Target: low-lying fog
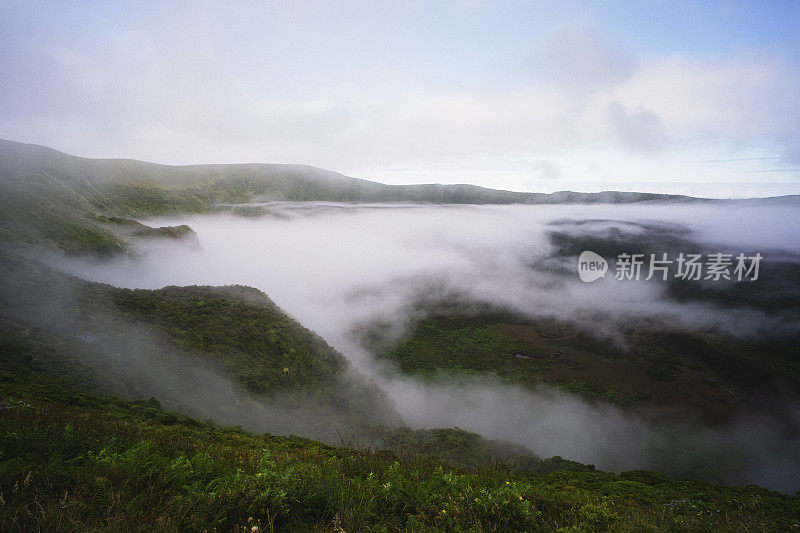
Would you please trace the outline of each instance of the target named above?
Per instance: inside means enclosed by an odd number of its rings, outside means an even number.
[[[762,253],[761,271],[768,271],[771,257],[795,262],[800,255],[800,220],[795,206],[765,206],[738,204],[483,206],[360,205],[319,203],[280,203],[264,205],[269,214],[255,219],[225,214],[142,220],[152,226],[188,224],[198,233],[199,245],[169,241],[142,243],[142,256],[108,260],[64,259],[58,266],[82,278],[130,288],[157,288],[169,285],[250,285],[262,290],[303,325],[321,335],[387,391],[407,424],[413,427],[458,427],[528,446],[542,456],[559,455],[609,469],[663,467],[662,455],[669,446],[691,445],[670,440],[653,421],[606,404],[590,404],[571,394],[544,389],[536,392],[481,379],[425,381],[397,374],[389,366],[377,364],[352,337],[354,327],[379,319],[394,325],[399,334],[408,323],[408,306],[432,293],[457,294],[474,302],[488,302],[534,316],[547,316],[572,321],[597,335],[614,337],[616,327],[628,320],[650,318],[679,329],[723,332],[743,336],[797,328],[792,319],[741,306],[720,307],[702,301],[679,303],[666,297],[666,281],[614,281],[612,271],[595,283],[583,283],[578,279],[576,257],[560,254],[550,235],[554,230],[579,239],[586,235],[641,234],[645,240],[654,224],[683,237],[695,247],[684,252]],[[732,482],[753,482],[785,490],[798,489],[797,439],[785,439],[765,422],[742,421],[724,430],[697,429],[693,444],[710,449],[733,441],[749,450],[747,464]]]

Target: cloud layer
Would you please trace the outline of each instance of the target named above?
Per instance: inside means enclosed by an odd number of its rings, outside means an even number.
[[[130,157],[169,163],[232,162],[250,161],[304,163],[393,182],[471,182],[495,187],[528,190],[603,189],[608,182],[695,181],[796,182],[800,108],[794,95],[800,92],[800,76],[790,42],[764,49],[729,49],[708,41],[694,53],[675,44],[675,51],[657,53],[625,41],[624,19],[613,25],[591,13],[555,18],[539,13],[524,13],[537,23],[526,33],[513,25],[514,9],[503,5],[455,9],[414,4],[410,7],[352,10],[322,3],[302,8],[245,6],[238,12],[222,12],[211,5],[173,6],[158,14],[140,7],[123,23],[109,14],[64,22],[57,9],[51,14],[13,6],[6,7],[0,75],[5,97],[0,104],[0,136],[46,144],[80,155]],[[700,161],[744,156],[782,159],[708,165]],[[485,37],[481,48],[470,40],[471,34]],[[506,22],[508,36],[492,25]],[[430,27],[418,24],[426,16]]]

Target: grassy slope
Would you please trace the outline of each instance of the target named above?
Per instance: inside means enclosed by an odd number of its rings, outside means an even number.
[[[183,213],[202,213],[217,209],[219,204],[248,202],[254,199],[309,201],[361,201],[380,202],[393,201],[447,203],[519,203],[688,201],[692,198],[639,193],[607,193],[587,194],[566,192],[547,194],[499,191],[466,185],[431,185],[391,186],[344,176],[337,173],[306,166],[264,164],[169,166],[130,160],[98,160],[75,157],[44,147],[0,140],[0,234],[17,241],[50,245],[67,252],[115,253],[132,249],[130,232],[112,219]]]
[[[511,204],[678,202],[706,202],[711,201],[676,195],[609,191],[597,193],[579,193],[568,191],[552,193],[525,193],[490,189],[469,185],[387,185],[345,176],[338,173],[301,165],[256,164],[169,166],[130,160],[106,160],[75,157],[49,148],[0,139],[0,235],[21,242],[50,245],[67,252],[114,253],[133,250],[131,233],[109,219],[130,218],[178,213],[203,213],[219,209],[221,204],[240,204],[256,200],[329,201],[352,202],[412,202],[458,204]],[[770,200],[795,205],[800,197],[787,197]],[[258,214],[259,210],[244,208],[243,214]],[[172,237],[175,231],[165,231],[160,232]]]
[[[464,471],[400,447],[400,453],[334,447],[300,438],[260,435],[212,426],[162,410],[156,401],[122,401],[102,392],[102,382],[78,362],[49,357],[47,349],[20,332],[5,329],[0,344],[0,377],[5,381],[0,398],[0,520],[7,530],[164,529],[230,529],[259,523],[263,529],[282,528],[298,530],[391,530],[410,528],[516,530],[571,528],[579,532],[612,529],[652,529],[707,531],[784,530],[799,525],[800,499],[753,487],[725,488],[690,480],[671,481],[656,473],[635,471],[617,475],[593,471],[548,473],[511,472],[501,464]]]
[[[253,164],[173,166],[161,165],[131,160],[100,160],[75,157],[45,147],[0,140],[0,177],[29,178],[45,175],[57,175],[61,181],[96,185],[121,184],[149,184],[156,187],[171,187],[173,193],[177,190],[190,190],[196,193],[198,199],[212,203],[222,201],[245,201],[257,196],[266,196],[270,199],[304,201],[312,200],[333,201],[416,201],[438,203],[510,203],[621,202],[695,200],[685,196],[642,193],[607,192],[586,194],[566,191],[552,194],[526,193],[488,189],[469,185],[441,185],[437,184],[393,186],[345,176],[338,173],[303,165]],[[164,202],[164,209],[169,209],[169,202]]]
[[[477,436],[458,430],[416,432],[400,428],[380,436],[395,452],[334,447],[300,438],[262,435],[212,426],[162,409],[156,400],[126,401],[115,396],[117,383],[79,354],[81,344],[46,335],[23,320],[5,317],[0,328],[0,520],[8,530],[53,529],[228,529],[247,524],[249,516],[265,527],[335,530],[337,524],[347,530],[411,528],[497,529],[576,528],[580,530],[621,529],[755,530],[792,528],[800,516],[799,499],[758,488],[724,488],[697,481],[667,479],[653,472],[603,473],[557,458],[514,465],[548,473],[515,470],[496,462],[497,447],[490,447]],[[301,367],[307,352],[321,357],[300,374],[313,381],[321,369],[327,376],[338,368],[338,358],[324,343],[285,317],[261,294],[251,289],[170,288],[159,291],[130,291],[83,283],[73,306],[93,312],[110,304],[122,310],[125,317],[150,322],[179,344],[203,357],[218,358],[242,384],[262,365],[267,381],[272,367],[294,346]],[[58,292],[62,279],[50,282],[28,262],[21,271],[48,295],[49,304],[74,297],[75,291]],[[229,320],[245,324],[241,331],[228,334]],[[20,304],[4,293],[3,310]],[[5,259],[3,271],[14,273],[12,260]],[[520,460],[513,448],[508,457]],[[30,293],[23,284],[17,292]],[[434,453],[448,462],[429,457]]]
[[[766,349],[749,341],[695,336],[652,328],[633,328],[625,333],[626,350],[610,342],[577,334],[564,324],[555,330],[552,323],[489,313],[433,315],[419,321],[405,337],[393,343],[381,338],[379,325],[375,325],[370,335],[362,335],[363,341],[377,356],[394,361],[403,372],[425,376],[441,373],[472,374],[494,374],[504,381],[532,388],[543,382],[580,394],[590,399],[603,399],[624,407],[651,405],[694,410],[708,422],[722,422],[749,408],[759,408],[762,401],[793,398],[799,382],[795,361],[791,358],[792,344],[776,345]],[[772,410],[776,402],[769,402]]]
[[[111,383],[117,394],[135,397],[143,390],[161,390],[162,400],[179,400],[182,393],[193,393],[191,383],[213,386],[216,380],[202,377],[208,374],[227,376],[255,398],[271,398],[288,392],[301,393],[306,400],[321,403],[321,414],[330,406],[367,425],[383,404],[391,411],[383,394],[363,377],[351,375],[346,360],[322,339],[289,317],[260,291],[246,287],[169,287],[155,291],[122,289],[85,281],[58,273],[36,261],[24,258],[6,250],[0,256],[0,265],[6,276],[0,288],[0,323],[26,331],[34,339],[49,346],[64,359],[87,361]],[[171,376],[181,388],[166,386],[158,378],[161,373]]]
[[[331,382],[347,368],[345,359],[323,340],[288,317],[261,292],[248,287],[169,287],[154,291],[142,290],[108,289],[104,287],[103,292],[110,297],[118,308],[131,317],[144,319],[166,331],[179,345],[214,356],[224,364],[229,374],[252,391],[264,393],[277,389],[307,387],[317,387],[326,382]]]
[[[47,366],[35,354],[51,354],[47,360],[57,367],[85,361],[106,386],[104,390],[130,399],[140,398],[146,390],[160,390],[160,399],[175,405],[183,394],[192,394],[194,369],[209,368],[232,379],[257,399],[271,398],[285,403],[287,392],[292,405],[313,404],[316,422],[386,447],[408,447],[414,432],[387,433],[382,426],[400,423],[384,394],[362,376],[350,372],[345,358],[319,337],[284,314],[273,302],[260,291],[247,287],[169,287],[155,291],[120,289],[59,274],[37,262],[6,255],[0,257],[0,265],[7,274],[7,284],[0,288],[0,322],[6,329],[6,338],[20,341],[7,347],[5,355],[20,364],[5,370],[6,394],[24,394],[26,385],[18,385],[15,375],[31,364]],[[515,467],[540,470],[552,468],[553,462],[543,463],[528,450],[488,442],[473,434],[441,430],[435,442],[414,442],[415,450],[426,450],[462,464],[475,465],[503,458]],[[229,418],[243,420],[241,397],[228,399],[233,412],[222,411]],[[153,389],[153,379],[164,374],[181,378],[172,386]],[[120,367],[118,361],[128,368],[143,356],[148,363],[139,372]],[[169,344],[152,335],[151,326],[170,340]],[[85,392],[86,383],[74,385],[74,394]],[[457,452],[464,438],[469,440],[470,447]],[[30,296],[36,292],[47,296],[38,302]],[[573,468],[581,465],[558,461],[563,466]],[[176,351],[189,359],[188,363],[174,355]],[[73,393],[66,392],[58,398],[69,399]]]

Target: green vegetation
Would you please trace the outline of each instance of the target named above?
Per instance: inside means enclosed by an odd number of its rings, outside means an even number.
[[[594,466],[567,460],[557,456],[547,459],[542,459],[533,455],[526,448],[503,441],[486,440],[479,435],[456,428],[441,428],[425,430],[414,430],[404,427],[389,429],[381,429],[375,436],[377,447],[391,450],[404,456],[432,455],[452,465],[473,469],[487,466],[504,468],[514,472],[521,471],[543,473],[559,471],[589,472],[595,470]]]
[[[420,321],[411,334],[384,356],[397,362],[402,371],[432,376],[442,372],[465,373],[483,372],[496,374],[503,379],[532,385],[539,381],[554,355],[506,335],[480,318],[467,315],[447,315],[434,317]]]
[[[706,531],[785,530],[799,526],[800,499],[755,487],[727,488],[690,480],[670,480],[654,472],[631,471],[617,475],[595,471],[555,458],[546,462],[559,470],[551,473],[512,472],[502,463],[475,469],[458,468],[399,446],[397,452],[335,447],[297,437],[279,437],[211,426],[161,409],[158,401],[122,401],[106,395],[82,394],[66,397],[54,389],[87,386],[92,378],[75,371],[74,365],[34,364],[28,374],[13,363],[21,347],[4,342],[0,352],[4,375],[11,370],[21,395],[0,393],[0,520],[4,530],[87,530],[151,529],[232,530],[238,528],[345,531],[415,529],[476,530],[507,530],[558,529],[580,531],[651,529]],[[462,447],[449,448],[447,435],[406,433],[407,441],[434,440],[449,454],[477,445],[473,436],[453,430]],[[44,379],[48,387],[27,387]]]
[[[559,457],[541,460],[518,446],[492,441],[458,429],[424,430],[374,428],[356,447],[331,446],[303,438],[253,434],[239,429],[218,427],[163,409],[158,399],[139,399],[90,353],[132,344],[125,324],[139,319],[167,335],[176,346],[221,364],[234,379],[249,386],[260,378],[270,386],[255,385],[255,391],[290,385],[269,369],[284,363],[287,352],[300,379],[294,386],[334,379],[344,362],[328,345],[281,313],[264,294],[249,288],[170,287],[159,291],[132,291],[79,281],[53,272],[35,262],[5,257],[2,266],[9,277],[1,295],[4,313],[0,331],[0,520],[4,530],[232,529],[256,525],[263,530],[379,530],[410,529],[495,530],[568,529],[590,531],[607,529],[730,530],[789,529],[800,519],[799,499],[754,487],[726,488],[692,480],[670,480],[654,472],[605,473]],[[46,307],[55,318],[56,329],[41,329],[34,320],[11,312],[34,287],[47,294]],[[476,326],[455,336],[466,346],[485,351],[509,341]],[[105,328],[121,337],[118,345],[106,345]],[[69,310],[68,319],[57,318],[60,306]],[[456,330],[469,329],[462,320]],[[165,350],[161,345],[143,350]]]
[[[167,226],[156,228],[146,227],[136,230],[135,235],[139,237],[168,238],[173,239],[181,239],[186,237],[189,235],[196,237],[193,230],[187,225],[180,225],[176,226]]]
[[[337,429],[349,434],[369,425],[394,424],[399,420],[384,393],[367,379],[350,369],[344,357],[319,337],[289,317],[261,292],[248,287],[169,287],[155,291],[119,289],[62,275],[35,261],[0,254],[0,264],[8,275],[0,290],[0,322],[18,333],[17,342],[35,342],[39,358],[48,352],[52,360],[84,361],[115,394],[128,399],[141,398],[144,391],[156,391],[161,402],[222,421],[247,421],[254,427],[268,427],[263,420],[269,413],[268,401],[280,402],[278,409],[293,409],[298,420],[285,424],[321,437],[335,438]]]
[[[776,337],[757,343],[716,335],[694,336],[658,328],[650,324],[631,324],[618,343],[581,334],[567,324],[548,319],[539,321],[492,310],[481,306],[450,308],[430,304],[430,308],[403,338],[393,342],[383,324],[372,324],[359,331],[359,340],[376,356],[395,362],[402,372],[429,377],[444,374],[495,376],[504,382],[517,384],[533,389],[543,382],[581,395],[590,400],[604,400],[626,408],[647,405],[688,408],[711,423],[725,422],[742,409],[757,410],[762,408],[764,396],[789,400],[799,378],[795,359],[796,345],[790,338]]]
[[[346,369],[346,360],[322,339],[287,316],[267,297],[259,291],[248,287],[235,286],[222,288],[206,287],[169,287],[155,291],[115,289],[104,287],[100,289],[128,316],[142,318],[166,331],[178,345],[212,356],[226,367],[227,373],[254,392],[269,393],[286,388],[315,387],[331,382]],[[96,293],[89,296],[96,298]]]
[[[252,200],[411,201],[451,203],[628,202],[677,198],[629,193],[539,195],[495,191],[467,186],[386,186],[307,167],[278,165],[223,165],[171,167],[121,160],[88,160],[29,145],[0,141],[0,265],[4,278],[0,288],[0,530],[270,530],[375,531],[420,530],[546,530],[579,531],[656,529],[698,531],[786,530],[800,527],[800,499],[756,487],[728,488],[688,479],[672,480],[656,472],[632,471],[616,475],[558,457],[540,459],[524,448],[457,429],[414,430],[395,426],[398,420],[380,389],[350,370],[344,358],[320,338],[284,314],[266,295],[248,287],[170,287],[154,291],[120,289],[64,276],[21,254],[19,246],[44,245],[67,253],[134,254],[139,238],[194,238],[189,226],[147,227],[133,220],[138,217],[228,210],[244,216],[272,216],[266,207],[241,205]],[[397,346],[382,345],[380,331],[365,334],[405,371],[430,375],[440,372],[492,373],[507,381],[532,386],[542,381],[625,405],[647,400],[659,401],[659,385],[685,387],[691,369],[709,394],[725,394],[730,386],[745,388],[755,377],[765,387],[781,363],[766,366],[768,374],[751,372],[760,347],[633,329],[627,338],[636,352],[633,357],[553,321],[528,325],[506,315],[452,312],[424,320]],[[226,420],[241,420],[245,408],[306,402],[332,432],[358,429],[353,444],[334,446],[300,437],[260,434],[206,422],[164,408],[189,395],[198,402],[212,390],[190,390],[206,375],[227,380],[229,403],[216,410]],[[146,393],[163,376],[174,376],[155,398]],[[775,350],[787,365],[792,344],[779,341]],[[619,374],[628,388],[620,387],[611,377]],[[737,353],[733,364],[718,355]],[[747,294],[766,303],[761,294]]]
[[[130,160],[100,160],[79,158],[40,146],[0,140],[0,234],[19,242],[48,245],[69,253],[104,254],[135,251],[135,239],[143,235],[122,231],[112,219],[193,213],[227,210],[245,216],[262,216],[271,214],[258,206],[241,205],[253,201],[291,200],[296,201],[385,202],[413,202],[475,204],[602,202],[623,202],[693,200],[685,197],[639,193],[581,193],[563,192],[548,194],[501,191],[466,185],[427,185],[393,186],[347,177],[337,173],[306,166],[265,164],[166,166]],[[146,231],[144,235],[177,236],[186,230],[161,230],[154,233]]]
[[[130,252],[135,249],[134,243],[137,238],[159,237],[184,238],[194,234],[188,226],[153,228],[134,221],[127,217],[162,213],[155,205],[124,204],[125,199],[113,198],[99,190],[83,187],[71,187],[61,184],[56,185],[45,179],[39,180],[35,179],[24,183],[0,181],[0,191],[2,195],[0,202],[0,227],[7,238],[20,243],[45,245],[67,253],[90,253],[103,255]]]

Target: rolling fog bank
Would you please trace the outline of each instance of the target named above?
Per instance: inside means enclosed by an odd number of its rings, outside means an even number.
[[[698,472],[713,480],[734,483],[756,483],[783,490],[795,490],[800,477],[798,437],[768,420],[741,419],[722,429],[711,429],[689,422],[668,431],[659,424],[657,413],[632,413],[601,402],[591,404],[574,395],[545,388],[533,392],[488,378],[443,378],[423,380],[398,374],[390,364],[376,362],[351,334],[362,325],[379,320],[391,325],[398,337],[408,328],[414,303],[437,294],[456,294],[466,302],[486,303],[534,317],[551,317],[576,324],[582,331],[613,339],[621,326],[636,321],[648,321],[680,331],[717,332],[748,338],[797,333],[797,310],[705,300],[671,298],[667,281],[615,281],[612,273],[592,284],[580,282],[570,248],[597,237],[624,243],[649,243],[654,251],[715,252],[763,254],[762,272],[769,273],[770,260],[795,265],[800,257],[800,224],[794,206],[726,205],[624,205],[474,206],[369,205],[316,203],[275,203],[262,206],[265,216],[250,218],[222,215],[143,220],[151,226],[189,224],[198,235],[200,247],[174,242],[142,242],[142,256],[109,259],[61,258],[53,261],[59,268],[83,278],[129,288],[157,288],[169,285],[248,285],[260,289],[303,325],[318,333],[384,389],[407,424],[413,427],[457,427],[525,445],[542,456],[559,455],[613,470],[653,467],[675,474]]]

